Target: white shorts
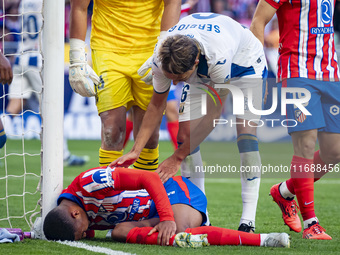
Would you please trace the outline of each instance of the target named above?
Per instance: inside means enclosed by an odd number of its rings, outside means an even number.
[[[40,74],[41,69],[33,66],[27,66],[13,65],[13,73],[14,75],[13,80],[9,88],[9,93],[8,97],[11,98],[16,99],[20,98],[25,99],[29,99],[32,95],[32,93],[40,93],[42,90],[42,82]]]
[[[249,110],[249,99],[248,94],[249,90],[252,90],[252,99],[251,97],[253,107],[258,110],[262,110],[263,92],[263,80],[258,78],[259,79],[253,79],[243,78],[236,81],[231,82],[231,84],[239,88],[243,92],[244,98],[244,114],[236,115],[236,117],[241,119],[250,120],[258,124],[261,116],[253,113]],[[194,94],[190,94],[190,85],[186,83],[183,87],[180,105],[179,110],[179,122],[194,120],[200,118],[204,116],[205,109],[202,103],[203,99],[203,95],[206,96],[205,92],[201,90],[201,93],[197,93],[197,89]],[[220,104],[219,103],[217,97],[215,97],[216,103]],[[242,86],[238,85],[242,84]]]

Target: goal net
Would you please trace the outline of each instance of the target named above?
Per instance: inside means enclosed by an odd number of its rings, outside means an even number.
[[[26,231],[33,230],[38,238],[43,238],[41,221],[55,205],[55,201],[63,186],[63,104],[64,82],[64,1],[24,0],[0,0],[1,47],[2,53],[12,62],[13,80],[11,85],[2,85],[1,106],[2,114],[1,118],[7,135],[7,142],[0,152],[0,227],[21,228]]]

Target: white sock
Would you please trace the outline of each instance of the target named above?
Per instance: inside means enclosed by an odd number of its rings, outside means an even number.
[[[244,223],[249,224],[249,222],[252,222],[252,226],[256,227],[255,226],[255,221],[257,204],[259,195],[259,191],[261,175],[261,160],[260,156],[259,151],[252,151],[240,153],[241,163],[242,169],[249,171],[241,171],[241,177],[242,193],[241,193],[243,205],[243,209],[240,224]]]
[[[287,187],[286,181],[284,181],[284,183],[283,181],[279,187],[279,190],[281,195],[283,198],[291,200],[294,199],[295,195],[289,191],[289,189]]]
[[[204,181],[205,173],[202,171],[198,171],[203,169],[203,164],[201,156],[200,150],[197,150],[197,151],[189,155],[182,161],[181,166],[181,174],[182,176],[187,178],[194,184],[205,194],[205,188]]]
[[[264,240],[267,238],[268,234],[260,234],[260,246],[264,246]]]
[[[318,218],[317,217],[313,217],[313,218],[308,219],[304,221],[303,220],[304,228],[305,229],[307,229],[309,224],[312,224],[314,222],[318,222]]]

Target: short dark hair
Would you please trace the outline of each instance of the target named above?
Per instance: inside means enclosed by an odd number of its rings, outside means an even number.
[[[43,229],[45,236],[48,240],[59,240],[63,241],[65,240],[74,241],[75,239],[75,228],[70,215],[69,216],[66,210],[65,212],[65,209],[58,206],[50,211],[47,215],[44,221],[43,225]]]
[[[184,35],[176,35],[172,36],[169,36],[162,44],[159,50],[159,54],[158,55],[160,60],[162,64],[162,69],[168,73],[177,74],[182,74],[190,70],[194,66],[196,58],[199,52],[199,49],[195,40],[188,37]]]

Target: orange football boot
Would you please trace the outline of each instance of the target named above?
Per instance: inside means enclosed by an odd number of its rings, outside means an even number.
[[[308,239],[326,240],[332,240],[332,237],[325,233],[325,229],[324,228],[320,226],[318,222],[314,222],[314,224],[309,226],[307,229],[304,229],[303,234],[303,238]]]
[[[300,232],[302,230],[301,223],[299,216],[298,217],[299,208],[295,200],[288,200],[282,197],[279,191],[279,187],[280,183],[271,187],[270,191],[270,195],[272,196],[274,201],[277,203],[280,208],[282,212],[282,216],[285,223],[290,229],[296,232]]]

